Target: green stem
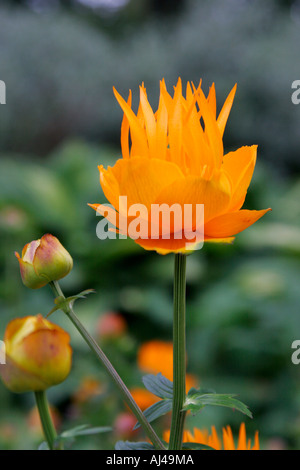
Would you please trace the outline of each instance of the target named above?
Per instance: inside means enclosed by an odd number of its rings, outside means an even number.
[[[185,417],[186,413],[182,411],[186,394],[186,347],[185,330],[186,326],[185,315],[186,291],[186,255],[176,254],[175,257],[174,284],[174,308],[173,331],[173,406],[169,450],[181,450],[182,445]]]
[[[48,444],[50,450],[55,450],[55,441],[57,437],[56,431],[54,426],[52,420],[50,413],[47,399],[45,391],[35,391],[35,397],[37,406],[39,413],[42,426],[44,434]]]
[[[119,389],[124,400],[137,419],[156,449],[165,450],[165,448],[152,427],[145,417],[133,398],[130,392],[113,366],[102,350],[82,324],[74,312],[70,304],[63,308],[64,313],[67,315],[92,351],[100,361],[115,384]],[[56,297],[65,297],[57,281],[49,283]]]

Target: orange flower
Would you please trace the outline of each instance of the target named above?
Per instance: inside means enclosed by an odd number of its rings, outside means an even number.
[[[153,395],[149,390],[137,387],[132,389],[131,388],[130,392],[133,398],[138,405],[141,409],[143,411],[145,410],[161,399]]]
[[[79,387],[73,396],[73,401],[78,404],[81,404],[87,402],[94,397],[98,396],[102,393],[104,389],[100,381],[92,376],[88,376],[83,379]]]
[[[68,333],[58,326],[45,319],[40,315],[21,318],[18,318],[10,322],[7,327],[5,332],[4,341],[6,352],[6,364],[0,367],[1,376],[6,387],[14,392],[20,393],[30,391],[42,391],[65,380],[71,369],[72,350],[69,344],[70,338]]]
[[[216,110],[216,92],[213,84],[206,98],[200,84],[197,89],[188,82],[185,97],[182,92],[182,84],[179,78],[173,98],[167,91],[164,79],[160,85],[160,96],[158,110],[154,113],[148,101],[144,84],[140,88],[140,104],[137,115],[131,109],[131,91],[127,102],[114,90],[116,98],[124,112],[121,134],[121,143],[123,158],[118,160],[115,165],[106,169],[99,165],[101,187],[113,208],[108,208],[100,204],[90,204],[98,213],[105,216],[117,228],[120,233],[134,238],[136,243],[148,250],[155,250],[161,254],[190,251],[193,241],[220,242],[232,242],[234,235],[244,230],[264,215],[269,209],[257,211],[241,210],[252,176],[256,161],[257,146],[244,147],[224,155],[223,142],[224,131],[234,98],[236,86],[230,93],[218,116]],[[166,215],[166,204],[169,209],[175,204],[183,210],[188,205],[193,209],[189,225],[189,232],[196,235],[192,240],[182,228],[182,216],[171,221],[167,231],[161,219],[153,225],[154,204],[160,207]],[[135,204],[143,205],[146,209],[139,217],[140,230],[137,236],[132,237],[130,227],[135,218],[129,210]],[[196,207],[199,203],[204,205],[204,219],[198,218]],[[129,148],[129,130],[131,139],[131,148]],[[124,206],[122,196],[127,198]]]
[[[223,440],[219,437],[214,426],[212,428],[210,435],[207,430],[202,431],[194,428],[193,433],[188,431],[184,431],[183,442],[188,442],[197,443],[209,446],[216,450],[236,450],[240,451],[249,450],[260,450],[258,432],[256,432],[253,446],[249,438],[247,441],[245,424],[243,422],[240,427],[238,440],[237,447],[235,444],[231,428],[228,426],[222,430],[223,436]],[[165,431],[163,437],[166,442],[169,442],[170,435],[170,431]]]
[[[138,355],[138,364],[139,368],[145,372],[155,374],[160,373],[167,378],[172,381],[173,379],[173,346],[172,342],[167,342],[158,340],[154,340],[145,343],[139,348]],[[197,386],[197,380],[192,374],[186,374],[186,387],[187,391],[191,388]]]

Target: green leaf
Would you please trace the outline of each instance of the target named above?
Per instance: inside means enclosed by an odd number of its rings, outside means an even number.
[[[215,449],[207,445],[191,442],[187,442],[182,444],[182,449],[185,450],[203,450],[214,451]]]
[[[147,442],[139,442],[121,441],[117,441],[117,443],[115,445],[115,450],[153,450],[155,449],[153,445]]]
[[[252,418],[252,414],[249,410],[247,406],[238,400],[234,398],[236,396],[232,394],[225,394],[207,393],[205,394],[200,390],[191,389],[186,398],[183,410],[189,410],[195,413],[199,411],[208,405],[215,406],[219,406],[231,408],[236,410]]]
[[[112,431],[112,427],[90,427],[87,425],[79,425],[81,426],[74,427],[74,428],[63,432],[59,437],[62,439],[67,439],[77,437],[79,436],[92,435],[108,432]]]
[[[145,386],[150,392],[159,397],[165,399],[173,399],[173,384],[170,380],[165,377],[159,372],[156,376],[151,374],[145,375],[142,379]]]
[[[164,399],[154,404],[148,408],[143,412],[143,414],[148,421],[149,423],[153,421],[159,417],[164,415],[170,411],[171,411],[172,407],[172,399]],[[133,429],[134,430],[138,429],[141,423],[137,422]]]
[[[47,318],[56,311],[60,310],[64,311],[66,309],[70,306],[73,306],[74,302],[79,299],[86,298],[87,295],[91,293],[95,293],[95,289],[88,289],[83,291],[76,295],[66,298],[65,299],[62,295],[54,299],[55,307],[46,315],[46,319]]]

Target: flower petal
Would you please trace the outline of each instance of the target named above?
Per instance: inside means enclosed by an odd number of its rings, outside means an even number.
[[[151,159],[140,157],[133,157],[129,159],[119,159],[113,168],[109,167],[106,171],[100,166],[100,177],[101,185],[105,195],[111,204],[119,211],[119,196],[127,196],[128,207],[134,204],[144,204],[148,210],[154,202],[163,189],[184,176],[179,167],[171,162],[155,159]]]
[[[143,87],[140,87],[140,101],[142,110],[144,117],[147,136],[150,155],[153,158],[155,158],[156,148],[156,122],[154,114],[152,109],[148,101],[146,91]]]
[[[135,146],[135,151],[139,154],[145,156],[149,154],[149,150],[148,147],[145,133],[143,128],[140,123],[138,117],[134,113],[129,105],[114,88],[114,93],[116,98],[124,112],[128,120],[132,137],[132,141],[134,142]]]
[[[221,172],[218,176],[208,181],[200,177],[190,176],[181,179],[174,182],[162,190],[155,202],[157,204],[168,204],[170,207],[174,204],[180,204],[183,209],[185,204],[191,204],[193,207],[193,215],[196,216],[196,204],[204,204],[204,220],[207,222],[226,210],[230,201],[231,187],[228,179],[225,174]]]
[[[257,211],[245,210],[224,214],[217,217],[212,220],[206,224],[204,229],[205,237],[214,238],[225,238],[230,237],[244,230],[253,224],[269,211],[271,210],[270,207],[269,209]]]
[[[237,87],[237,85],[235,85],[228,96],[218,117],[217,122],[222,138],[223,136],[227,121],[231,110],[235,95]]]
[[[191,240],[184,239],[184,235],[181,239],[174,239],[171,234],[171,239],[150,239],[152,238],[144,239],[138,239],[134,241],[142,247],[147,250],[155,251],[160,254],[165,255],[171,253],[188,253],[194,249],[191,245]]]
[[[242,147],[234,152],[230,152],[224,156],[222,168],[228,175],[232,184],[232,199],[228,210],[233,212],[241,208],[245,200],[246,194],[252,178],[256,162],[257,150],[257,145],[249,147]]]
[[[129,122],[127,117],[125,113],[124,114],[123,119],[121,127],[121,144],[122,154],[123,158],[129,158],[130,154],[129,149]],[[132,101],[132,96],[131,89],[130,91],[127,103],[129,107],[131,107]]]

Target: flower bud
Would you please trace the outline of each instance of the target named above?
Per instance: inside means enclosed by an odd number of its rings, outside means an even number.
[[[101,339],[107,338],[105,339],[111,339],[121,337],[125,333],[127,328],[127,324],[125,318],[120,314],[116,312],[106,312],[100,317],[96,327],[98,335]]]
[[[72,258],[65,248],[61,244],[58,239],[50,234],[46,234],[41,239],[32,241],[23,248],[21,257],[16,251],[15,254],[17,258],[18,258],[22,280],[25,286],[34,289],[42,287],[52,281],[58,280],[66,276],[71,270],[73,266],[73,262]]]
[[[43,318],[41,315],[18,318],[10,322],[5,330],[4,342],[6,350],[6,364],[0,367],[0,374],[5,385],[12,391],[18,393],[30,391],[42,391],[65,380],[71,370],[72,350],[69,343],[70,339],[70,335],[60,327]]]

